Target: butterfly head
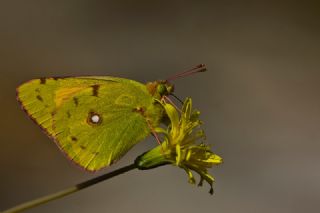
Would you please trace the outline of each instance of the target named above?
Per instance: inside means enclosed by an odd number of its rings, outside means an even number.
[[[158,80],[160,81],[156,81],[147,83],[147,88],[151,95],[153,95],[155,97],[160,98],[164,96],[167,96],[173,93],[174,91],[174,85],[165,80]]]
[[[172,94],[174,91],[174,85],[169,83],[170,82],[164,81],[159,81],[157,87],[157,94],[158,92],[160,96],[167,95],[165,96]]]

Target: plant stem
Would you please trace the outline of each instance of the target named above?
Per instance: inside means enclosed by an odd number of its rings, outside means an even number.
[[[119,175],[134,169],[138,167],[134,164],[135,163],[131,164],[111,172],[94,178],[81,183],[74,186],[58,192],[29,201],[16,206],[6,210],[1,213],[13,213],[20,212],[24,210],[29,209],[48,202],[65,196],[81,190],[98,183],[111,178]]]

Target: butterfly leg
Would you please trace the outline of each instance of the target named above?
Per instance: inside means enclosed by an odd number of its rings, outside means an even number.
[[[183,112],[175,105],[175,103],[167,96],[163,96],[162,99],[163,100],[167,103],[169,103],[173,106],[181,113]]]
[[[155,138],[160,146],[161,146],[162,150],[163,154],[164,152],[164,151],[160,140],[158,135],[155,130],[152,126],[149,120],[147,118],[146,120],[148,125],[150,129],[152,134]]]
[[[141,114],[146,120],[148,126],[152,134],[155,138],[158,144],[162,147],[162,152],[163,150],[163,148],[160,140],[158,135],[152,125],[150,121],[146,115],[145,114],[144,108],[140,107],[138,107],[133,110]]]
[[[177,96],[175,94],[171,93],[170,95],[174,97],[176,99],[183,105],[183,101]]]

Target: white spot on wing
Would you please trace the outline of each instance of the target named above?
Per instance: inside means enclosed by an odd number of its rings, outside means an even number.
[[[92,123],[99,123],[100,119],[99,115],[93,115],[91,118]]]

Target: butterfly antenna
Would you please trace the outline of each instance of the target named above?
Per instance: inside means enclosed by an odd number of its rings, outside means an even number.
[[[171,93],[170,95],[174,97],[176,99],[182,104],[183,104],[183,102],[180,98],[175,95],[176,94]]]
[[[195,73],[201,72],[205,72],[206,70],[206,68],[204,64],[200,64],[196,66],[191,69],[188,70],[174,75],[170,77],[167,79],[165,80],[169,82],[170,81],[174,80],[178,78],[187,76],[191,75]]]

